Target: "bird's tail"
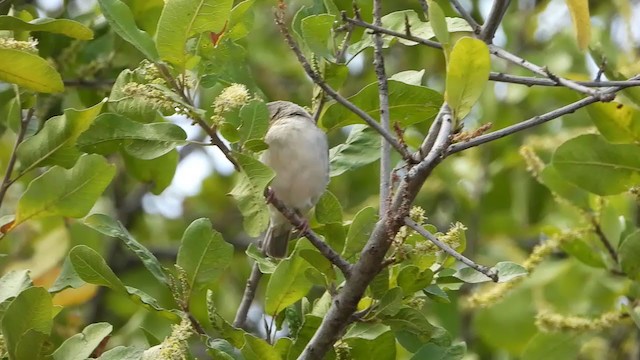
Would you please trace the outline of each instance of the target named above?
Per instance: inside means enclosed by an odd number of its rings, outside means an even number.
[[[284,258],[287,254],[288,244],[291,238],[292,233],[292,229],[289,227],[278,227],[270,226],[265,234],[263,248],[267,255],[274,258]]]

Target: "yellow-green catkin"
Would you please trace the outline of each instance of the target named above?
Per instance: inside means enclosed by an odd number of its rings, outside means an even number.
[[[173,325],[171,334],[160,344],[145,351],[143,355],[143,360],[184,360],[188,359],[189,349],[187,340],[193,333],[192,327],[188,319],[184,318],[179,325]]]
[[[12,38],[6,38],[0,37],[0,48],[5,49],[11,49],[23,51],[31,53],[36,53],[38,52],[37,48],[38,42],[36,39],[30,38],[26,41],[22,41],[16,40]]]
[[[534,247],[531,253],[522,265],[528,271],[529,275],[534,271],[539,264],[560,247],[562,243],[577,236],[580,236],[581,230],[568,232],[555,235]],[[500,300],[512,289],[522,282],[527,277],[519,277],[509,282],[497,284],[485,291],[477,292],[468,298],[466,305],[471,308],[479,308],[491,306]]]
[[[545,332],[568,331],[580,332],[589,331],[597,331],[610,328],[622,321],[627,316],[624,312],[617,310],[616,311],[606,312],[595,318],[588,318],[584,317],[563,315],[546,311],[542,311],[537,314],[535,323],[538,328]]]
[[[214,113],[211,118],[213,125],[221,124],[224,120],[224,114],[240,107],[249,102],[251,99],[249,92],[245,85],[234,83],[223,90],[214,101],[212,105]]]

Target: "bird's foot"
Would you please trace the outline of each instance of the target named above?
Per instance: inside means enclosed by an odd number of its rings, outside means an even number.
[[[296,229],[299,233],[299,236],[305,236],[311,229],[308,220],[300,216],[301,221],[299,225],[297,227],[296,225]]]
[[[267,204],[271,204],[275,198],[275,193],[271,187],[267,187],[265,190],[265,197]]]

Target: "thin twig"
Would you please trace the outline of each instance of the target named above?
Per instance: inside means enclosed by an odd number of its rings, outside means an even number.
[[[488,44],[492,43],[496,31],[497,31],[511,0],[495,0],[493,4],[488,17],[484,24],[484,25],[480,34],[480,38]]]
[[[379,112],[381,125],[385,132],[390,132],[389,96],[388,83],[385,68],[383,52],[383,41],[381,33],[373,33],[374,45],[374,66],[377,79],[380,108]],[[385,139],[381,139],[380,160],[380,192],[379,196],[380,204],[379,206],[381,215],[387,212],[388,199],[390,194],[390,179],[392,167],[391,164],[391,146]],[[381,0],[374,0],[373,12],[374,22],[375,26],[382,26],[381,16],[382,8]]]
[[[12,180],[11,177],[17,158],[17,149],[24,139],[28,126],[28,125],[32,118],[35,111],[35,108],[30,108],[24,118],[20,122],[20,128],[18,132],[16,140],[13,147],[12,151],[2,183],[0,186],[0,208],[2,204],[7,191],[9,187],[13,184],[15,180]]]
[[[506,74],[497,72],[492,72],[490,75],[489,80],[500,82],[519,84],[529,86],[549,86],[553,87],[564,86],[548,78],[530,77]],[[605,87],[618,86],[625,87],[640,86],[640,80],[607,81],[596,81],[575,81],[575,83],[588,87]]]
[[[572,113],[579,109],[599,101],[596,97],[591,96],[541,115],[536,116],[532,118],[502,129],[486,134],[482,135],[467,141],[451,145],[447,151],[449,155],[473,147],[502,138],[509,135],[537,126],[566,114]],[[602,94],[615,96],[615,93],[623,89],[621,86],[616,86],[604,90]],[[640,74],[628,80],[634,81],[640,79]]]
[[[602,230],[600,224],[595,217],[592,217],[591,220],[593,227],[594,232],[607,250],[611,257],[613,261],[617,264],[619,263],[618,255],[615,249]]]
[[[440,109],[436,117],[431,126],[427,135],[424,139],[421,145],[419,150],[414,155],[414,159],[419,161],[423,159],[432,149],[435,143],[437,137],[440,131],[440,127],[442,123],[443,117],[446,111],[450,117],[451,116],[451,112],[447,104],[443,104]]]
[[[405,224],[433,243],[449,255],[468,266],[492,279],[494,282],[498,282],[499,279],[497,271],[488,267],[478,264],[459,253],[445,243],[441,241],[435,236],[410,218],[406,217],[404,220]]]
[[[343,258],[317,235],[314,231],[309,229],[300,235],[307,238],[320,252],[320,253],[339,269],[344,274],[345,278],[350,278],[352,265]],[[286,207],[284,203],[275,197],[271,195],[269,199],[270,204],[274,206],[292,225],[298,228],[304,228],[306,224],[306,220],[300,216],[294,211]]]
[[[260,280],[262,276],[262,272],[260,271],[259,266],[256,261],[253,265],[251,273],[247,281],[242,299],[237,311],[233,324],[234,327],[239,328],[244,328],[247,318],[250,307],[255,297],[256,291]]]
[[[452,0],[450,1],[462,18],[464,18],[471,27],[474,33],[479,35],[482,30],[482,27],[478,24],[468,11],[462,6],[458,0]]]
[[[563,86],[585,94],[591,96],[596,97],[598,101],[610,101],[614,98],[609,94],[605,94],[599,91],[579,84],[573,81],[557,76],[544,67],[541,67],[501,48],[490,44],[489,47],[490,53],[498,57],[513,63],[529,70],[537,74],[548,78]]]
[[[342,15],[342,21],[349,23],[365,28],[372,30],[374,34],[378,32],[384,34],[390,35],[396,37],[405,39],[431,47],[439,49],[443,49],[442,48],[441,44],[435,41],[430,40],[419,37],[409,34],[399,32],[387,29],[381,26],[377,26],[366,22],[356,18],[349,18],[343,10]]]
[[[275,21],[289,46],[297,57],[298,60],[309,77],[330,96],[336,101],[361,118],[391,144],[401,155],[406,161],[411,159],[409,152],[394,138],[392,134],[388,132],[374,119],[365,112],[359,108],[342,96],[325,82],[318,73],[314,71],[306,58],[302,53],[299,47],[291,35],[284,21],[282,10],[276,10],[275,17]]]

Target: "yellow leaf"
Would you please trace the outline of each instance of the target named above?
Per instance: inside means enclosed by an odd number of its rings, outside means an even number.
[[[566,0],[572,19],[577,38],[578,45],[581,50],[585,50],[589,45],[591,33],[589,7],[588,0]]]

